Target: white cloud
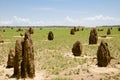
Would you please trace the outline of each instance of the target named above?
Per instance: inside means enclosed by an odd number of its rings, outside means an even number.
[[[75,19],[69,16],[66,16],[65,19],[67,22],[63,23],[66,25],[77,25],[91,27],[99,26],[106,25],[120,25],[120,19],[114,17],[101,15],[95,15],[97,16],[83,18],[79,18]]]
[[[37,21],[34,23],[39,24],[45,24],[45,22],[43,21]]]
[[[69,16],[66,16],[65,20],[73,23],[76,21]]]
[[[31,26],[44,26],[45,24],[45,22],[41,20],[37,21],[30,21],[32,22],[28,25]]]
[[[27,23],[31,23],[29,19],[27,18],[23,18],[15,16],[14,17],[14,21],[20,23],[22,22]]]
[[[66,16],[65,19],[66,23],[68,23],[70,25],[78,25],[83,22],[81,21],[83,20],[73,18],[69,16]]]
[[[97,20],[114,20],[116,18],[113,17],[100,15],[98,15],[96,16],[84,18],[84,20],[88,20],[92,21]]]
[[[47,20],[33,20],[33,19],[31,20],[30,18],[26,18],[15,16],[14,15],[11,19],[7,20],[0,20],[0,25],[7,26],[5,25],[16,26],[50,26],[57,25],[61,25],[65,26],[63,25],[72,26],[79,26],[77,25],[84,26],[90,26],[94,27],[92,26],[107,25],[119,25],[120,23],[120,19],[108,16],[107,16],[100,15],[91,17],[83,18],[74,18],[69,16],[65,16],[63,19],[57,20],[48,19],[50,20],[46,19]]]
[[[34,26],[41,25],[45,25],[45,22],[41,20],[35,21],[33,21],[28,18],[23,18],[16,16],[12,16],[14,17],[10,20],[0,20],[0,25],[8,25],[12,26],[16,25],[21,26]]]
[[[9,20],[3,20],[5,21],[0,21],[0,24],[3,25],[9,25],[13,23],[13,21]]]
[[[120,23],[119,24],[120,20],[119,19],[114,17],[101,15],[95,15],[97,16],[83,18],[82,21],[83,22],[82,25],[87,26],[92,26],[92,27],[96,26],[109,25],[119,25]]]

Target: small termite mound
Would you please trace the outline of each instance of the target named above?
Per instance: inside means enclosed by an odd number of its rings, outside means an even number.
[[[111,59],[110,52],[108,48],[108,44],[106,42],[102,41],[101,42],[101,43],[99,47],[98,46],[97,55],[97,61],[98,61],[97,65],[100,67],[105,67],[109,64]]]
[[[0,43],[4,43],[4,41],[2,40],[0,40]]]
[[[52,31],[51,30],[48,34],[48,40],[53,40],[54,39],[54,35]]]
[[[108,35],[112,34],[111,33],[110,27],[109,29],[108,27],[107,34]]]
[[[77,28],[75,27],[73,28],[76,33],[77,29]]]
[[[20,33],[20,36],[23,37],[23,35],[24,34]]]
[[[79,28],[77,28],[77,31],[79,31]]]
[[[34,31],[32,27],[30,27],[28,31],[30,34],[34,34]]]
[[[81,56],[82,52],[82,45],[80,41],[76,41],[73,45],[72,52],[74,56]]]
[[[75,33],[74,29],[71,29],[70,32],[71,35],[74,35]]]
[[[89,40],[89,44],[97,44],[98,38],[97,32],[95,28],[93,28],[90,33]]]

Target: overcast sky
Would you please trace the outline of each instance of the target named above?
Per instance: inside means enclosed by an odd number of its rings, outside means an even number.
[[[18,26],[24,26],[22,25],[29,26],[43,26],[62,25],[66,25],[70,26],[74,25],[89,26],[110,25],[120,25],[120,0],[0,0],[0,26],[2,25],[7,26],[5,25]]]

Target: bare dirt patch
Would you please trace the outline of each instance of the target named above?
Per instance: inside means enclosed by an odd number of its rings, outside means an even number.
[[[0,66],[0,80],[16,80],[16,78],[11,78],[12,74],[13,76],[14,69],[12,68],[7,69],[5,66]],[[40,72],[36,71],[34,79],[29,79],[31,78],[27,79],[24,80],[45,80],[46,74],[46,72],[44,71],[38,71]],[[21,79],[19,80],[23,80],[25,79]]]
[[[88,56],[84,55],[78,56],[77,57],[72,54],[74,53],[71,52],[67,52],[69,53],[64,53],[65,58],[66,57],[75,58],[83,58],[92,59],[96,57],[94,56]]]
[[[118,74],[120,72],[117,68],[109,67],[99,67],[95,65],[91,65],[91,67],[89,69],[90,72],[95,74],[96,73],[100,73],[98,74],[103,73],[113,74],[112,73]]]
[[[111,39],[114,38],[109,36],[103,37],[99,36],[98,39]]]
[[[99,44],[100,43],[90,45],[87,43],[81,44],[84,46],[98,46]]]
[[[102,79],[107,80],[114,80],[118,79],[119,80],[120,78],[120,74],[119,76],[120,72],[119,70],[120,68],[120,64],[118,64],[118,61],[114,59],[112,59],[110,64],[106,67],[99,67],[95,64],[97,64],[97,57],[95,56],[90,56],[82,55],[78,57],[75,57],[72,52],[67,52],[69,53],[64,53],[62,54],[66,57],[73,58],[86,59],[86,63],[82,64],[83,65],[78,65],[74,67],[68,68],[62,71],[57,75],[49,75],[48,78],[45,79],[47,79],[62,78],[60,77],[68,79],[69,80],[69,79],[76,80],[104,80]]]

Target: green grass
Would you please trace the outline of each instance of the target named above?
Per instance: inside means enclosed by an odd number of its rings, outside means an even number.
[[[85,28],[84,31],[80,31],[75,33],[75,35],[70,35],[70,28],[43,28],[41,31],[39,28],[35,28],[34,30],[34,34],[31,36],[34,44],[35,58],[35,62],[36,70],[46,70],[49,74],[53,74],[57,75],[62,71],[63,71],[69,67],[74,67],[78,65],[81,65],[87,62],[87,60],[86,59],[72,58],[66,56],[62,56],[65,55],[63,54],[70,53],[74,42],[78,40],[83,44],[83,52],[82,55],[84,55],[95,56],[97,52],[98,46],[99,45],[94,46],[84,45],[84,44],[88,44],[90,30],[89,28]],[[9,42],[11,43],[1,44],[0,45],[0,57],[2,57],[0,63],[0,65],[6,64],[7,62],[7,56],[9,52],[10,49],[14,49],[15,45],[15,41],[18,39],[24,39],[21,37],[15,37],[13,36],[18,36],[22,33],[24,34],[25,30],[22,32],[17,32],[15,31],[18,29],[14,28],[16,29],[5,28],[6,32],[0,32],[0,39],[6,41],[4,42]],[[112,37],[111,39],[103,39],[108,43],[110,52],[112,56],[116,58],[118,60],[120,60],[120,31],[117,30],[117,28],[113,28],[111,32],[111,35],[108,35]],[[54,34],[54,40],[52,41],[48,41],[47,36],[47,35],[49,31],[52,31]],[[104,31],[99,31],[97,36],[106,35],[107,29],[108,28],[104,28]],[[100,38],[98,41],[98,44],[100,44],[101,40]],[[59,79],[55,78],[57,79],[52,79],[55,80],[61,80],[58,78]],[[67,79],[62,79],[65,80],[69,80]]]

